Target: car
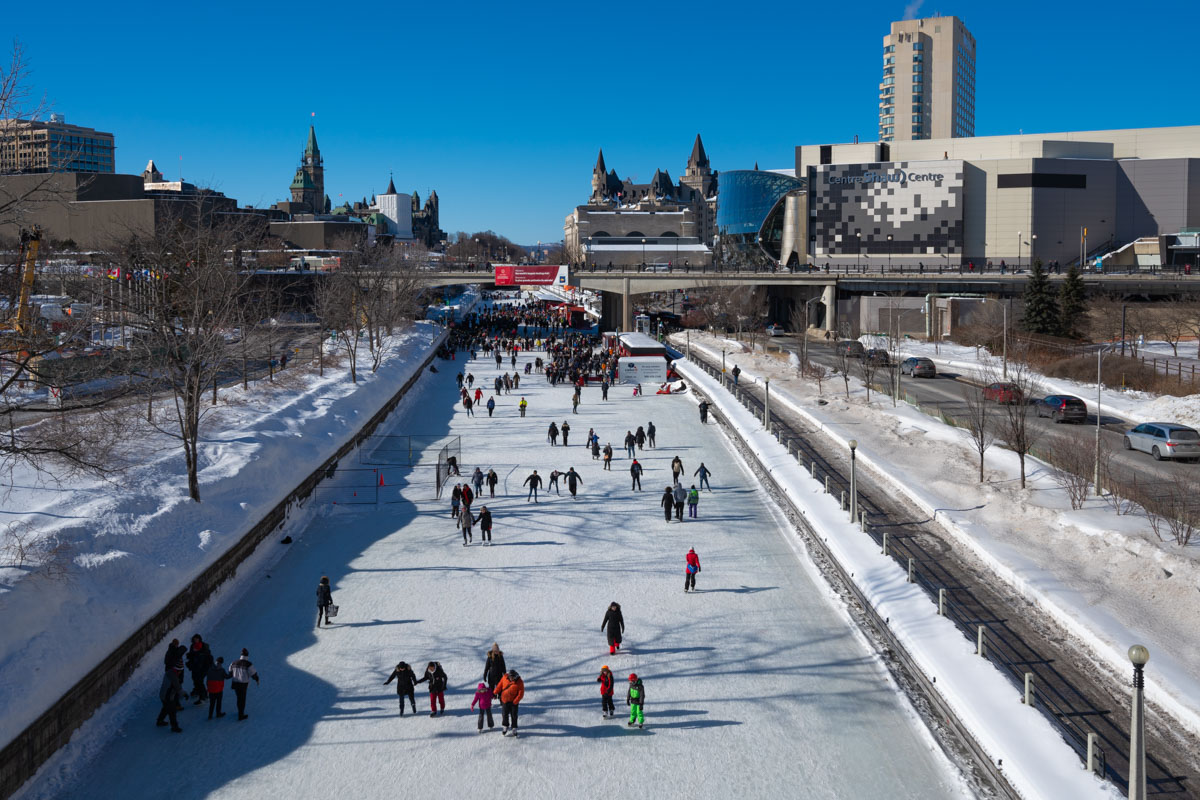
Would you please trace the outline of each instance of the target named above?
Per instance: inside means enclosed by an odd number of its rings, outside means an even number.
[[[902,374],[906,374],[917,377],[935,378],[937,373],[935,364],[931,359],[923,357],[911,357],[904,360],[901,364],[900,370]]]
[[[890,366],[890,361],[889,356],[886,350],[880,349],[869,349],[865,351],[864,357],[868,363],[878,366]]]
[[[778,336],[785,335],[786,332],[783,326],[776,324],[769,324],[765,330],[768,336]]]
[[[835,343],[835,354],[853,358],[859,358],[863,357],[865,353],[865,349],[861,342],[854,340],[846,340]]]
[[[989,385],[983,389],[983,399],[1003,404],[1021,404],[1023,401],[1023,394],[1020,388],[1016,384],[1009,382],[997,382]]]
[[[1140,424],[1127,432],[1123,439],[1123,445],[1126,450],[1136,450],[1149,453],[1156,460],[1175,458],[1196,460],[1200,458],[1200,432],[1190,427],[1174,423],[1162,422]]]
[[[1037,417],[1049,417],[1057,423],[1066,422],[1084,423],[1087,418],[1087,412],[1086,403],[1080,398],[1067,395],[1050,395],[1034,402]]]

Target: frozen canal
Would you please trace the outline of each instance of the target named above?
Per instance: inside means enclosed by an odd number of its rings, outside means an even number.
[[[464,479],[477,464],[501,477],[496,499],[482,498],[495,519],[494,546],[463,546],[445,501],[434,501],[432,469],[412,470],[400,504],[333,509],[301,532],[282,560],[235,601],[214,629],[200,631],[228,664],[246,646],[263,679],[249,690],[248,721],[206,720],[206,710],[186,702],[177,736],[153,724],[160,703],[150,694],[86,765],[46,774],[20,794],[26,797],[429,798],[491,797],[772,798],[936,798],[966,796],[963,785],[824,585],[793,547],[779,518],[715,425],[700,426],[694,400],[683,396],[634,398],[620,386],[602,404],[598,387],[585,389],[578,415],[571,415],[570,388],[551,388],[536,374],[498,402],[495,418],[466,416],[457,399],[453,373],[460,362],[442,364],[407,401],[390,432],[461,435]],[[519,739],[504,738],[497,729],[478,736],[469,704],[494,640],[526,681]],[[422,671],[428,660],[440,661],[449,677],[446,715],[430,719],[424,684],[417,689],[417,715],[398,716],[395,691],[383,683],[399,659]],[[712,492],[701,495],[698,520],[664,523],[659,501],[675,455],[682,459],[689,486],[702,460],[714,472]],[[572,467],[583,477],[579,499],[553,495],[529,504],[521,484],[533,468],[543,475]],[[623,435],[653,420],[659,447],[641,452],[644,492],[631,492]],[[341,613],[332,629],[315,630],[314,590],[320,575],[329,575]],[[625,688],[630,671],[644,678],[646,729],[626,728]],[[611,657],[599,623],[613,600],[623,605],[626,645]],[[596,676],[606,663],[616,675],[617,717],[603,720]],[[590,426],[617,451],[611,473],[582,446]],[[683,593],[684,557],[693,546],[702,560],[697,593]],[[571,447],[551,447],[545,439],[548,424],[571,423]],[[466,365],[486,387],[498,373],[493,360]],[[529,399],[528,418],[517,417],[520,397]],[[389,483],[403,482],[403,470],[388,470]]]

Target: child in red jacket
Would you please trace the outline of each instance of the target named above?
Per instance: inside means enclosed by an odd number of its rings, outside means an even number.
[[[226,715],[221,711],[224,685],[226,679],[230,677],[225,668],[222,657],[217,657],[212,667],[210,667],[206,675],[206,686],[210,704],[208,719],[213,719],[214,713],[219,718]]]
[[[602,668],[599,676],[596,681],[600,683],[600,688],[602,700],[602,718],[610,718],[615,715],[615,707],[613,702],[614,686],[614,678],[609,668],[606,664]]]
[[[491,705],[493,700],[493,694],[492,690],[488,688],[487,684],[480,682],[471,704],[471,710],[475,709],[477,703],[479,707],[478,724],[478,732],[482,734],[485,713],[489,730],[494,727]]]

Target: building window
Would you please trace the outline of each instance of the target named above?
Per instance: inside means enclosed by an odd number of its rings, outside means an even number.
[[[913,44],[913,50],[918,51],[924,51],[924,42],[917,42]]]
[[[886,45],[883,50],[884,54],[894,53],[895,49],[895,45]]]
[[[918,113],[912,115],[912,123],[922,123],[922,115]]]
[[[886,65],[894,63],[895,59],[894,55],[884,57],[884,64]]]
[[[883,73],[885,75],[890,75],[894,74],[894,66],[889,66],[884,68]]]
[[[915,73],[919,73],[923,72],[923,64],[919,63],[914,63],[911,70]]]
[[[895,81],[894,75],[890,77],[884,77],[882,83],[885,85],[890,85],[894,84],[894,79]]]

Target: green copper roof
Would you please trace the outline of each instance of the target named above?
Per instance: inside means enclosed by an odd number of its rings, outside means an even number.
[[[320,152],[319,151],[315,134],[315,129],[311,124],[305,151],[305,155],[314,155]]]
[[[298,170],[290,188],[295,189],[315,189],[316,187],[309,173],[302,168]]]

